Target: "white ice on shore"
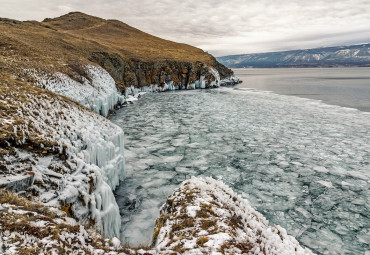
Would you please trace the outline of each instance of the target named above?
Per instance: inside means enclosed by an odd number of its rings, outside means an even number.
[[[54,74],[50,77],[48,76],[39,78],[38,86],[45,88],[56,93],[67,97],[104,116],[108,116],[109,110],[112,110],[117,103],[123,103],[126,99],[118,93],[114,79],[110,76],[108,72],[99,66],[87,65],[88,66],[80,67],[85,69],[89,79],[81,76],[83,83],[81,83],[60,72]]]
[[[56,143],[60,153],[67,156],[66,162],[54,156],[37,156],[31,152],[19,151],[16,155],[5,158],[12,165],[17,164],[20,158],[27,159],[32,162],[32,169],[35,173],[35,183],[42,183],[38,188],[40,192],[40,200],[45,203],[59,207],[63,203],[72,205],[74,215],[81,220],[86,220],[89,213],[96,225],[107,236],[119,236],[120,222],[119,210],[112,191],[124,177],[124,134],[121,128],[112,123],[107,119],[72,102],[65,101],[51,95],[46,94],[42,98],[26,94],[27,102],[18,102],[19,109],[16,117],[20,117],[26,121],[25,125],[14,126],[17,134],[32,138]],[[55,184],[57,188],[49,186]],[[19,142],[25,143],[25,140]]]
[[[209,70],[215,78],[215,79],[216,80],[211,82],[211,86],[218,87],[221,85],[221,81],[220,76],[217,70],[211,67],[209,67]]]
[[[0,203],[0,237],[0,254],[8,255],[23,254],[38,254],[42,255],[51,254],[76,254],[83,255],[87,254],[102,255],[106,254],[115,255],[122,255],[135,254],[140,255],[151,254],[156,255],[155,249],[149,250],[137,250],[123,247],[120,241],[116,236],[110,239],[106,239],[99,233],[95,229],[77,224],[73,218],[67,217],[65,213],[53,207],[44,207],[36,206],[28,201],[27,206],[12,204],[13,201],[20,202],[19,198],[14,200],[7,200],[11,203]]]
[[[233,76],[220,80],[220,86],[223,86],[232,85],[236,84],[240,82],[240,79],[239,78],[235,76]]]
[[[145,86],[138,88],[131,86],[126,89],[126,101],[130,96],[134,96],[142,94],[144,92],[159,92],[179,90],[179,86],[175,86],[173,80],[165,83],[163,87],[156,84],[152,84],[149,86]],[[218,71],[212,67],[208,67],[209,72],[214,76],[215,80],[210,82],[209,87],[216,88],[221,86],[235,84],[239,82],[239,78],[232,76],[221,80]],[[204,76],[200,76],[200,79],[195,81],[196,82],[188,84],[184,87],[189,90],[200,89],[206,89],[206,81]]]

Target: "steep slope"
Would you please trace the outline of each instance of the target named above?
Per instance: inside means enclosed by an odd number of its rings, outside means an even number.
[[[364,44],[362,45],[358,45],[335,47],[320,48],[303,50],[299,50],[278,52],[274,52],[254,54],[247,54],[226,56],[217,58],[221,63],[231,68],[256,67],[323,67],[346,66],[370,66],[370,44]]]
[[[118,53],[131,59],[146,61],[176,60],[183,62],[194,62],[199,61],[213,66],[214,60],[211,55],[199,49],[189,45],[173,42],[156,37],[141,31],[117,20],[106,20],[81,13],[75,12],[53,19],[45,19],[42,24],[62,32],[78,37],[82,37],[87,40],[91,40],[105,46],[110,49],[114,49]]]
[[[114,79],[121,90],[131,86],[140,87],[155,84],[162,86],[171,81],[180,88],[184,88],[204,76],[205,86],[210,86],[212,81],[216,81],[216,77],[210,72],[208,67],[213,67],[220,75],[221,80],[232,75],[232,71],[217,62],[214,57],[197,48],[184,44],[176,43],[155,37],[115,20],[106,20],[81,13],[75,12],[53,19],[47,19],[43,22],[29,21],[23,22],[6,19],[0,19],[0,51],[2,71],[11,71],[18,70],[24,78],[24,69],[36,69],[40,72],[51,74],[57,71],[68,75],[79,82],[84,75],[83,70],[79,67],[87,64],[96,63],[103,67]]]

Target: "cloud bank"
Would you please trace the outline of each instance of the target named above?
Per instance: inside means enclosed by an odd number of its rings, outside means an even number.
[[[278,0],[231,0],[227,1],[213,0],[205,0],[201,1],[189,0],[183,1],[165,0],[50,0],[0,0],[0,17],[4,17],[22,20],[42,20],[47,17],[56,17],[72,11],[78,11],[108,19],[117,19],[146,32],[163,38],[196,46],[217,56],[232,54],[252,53],[285,50],[366,43],[370,43],[370,0],[292,0],[288,1]]]

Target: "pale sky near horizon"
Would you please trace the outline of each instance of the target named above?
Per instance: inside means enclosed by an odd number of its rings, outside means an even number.
[[[42,20],[49,17],[57,17],[72,11],[78,11],[108,19],[117,19],[146,32],[165,39],[189,44],[203,49],[216,56],[235,54],[252,53],[333,46],[370,43],[370,0],[291,0],[287,1],[279,0],[231,0],[227,1],[213,0],[185,0],[181,1],[167,0],[67,0],[0,0],[0,17],[22,20]]]

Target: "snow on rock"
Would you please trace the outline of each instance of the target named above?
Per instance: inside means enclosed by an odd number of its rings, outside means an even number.
[[[44,203],[58,207],[62,204],[79,220],[86,221],[91,217],[98,228],[104,231],[105,236],[119,236],[119,232],[121,223],[119,210],[112,191],[124,177],[124,134],[122,129],[103,117],[73,102],[50,93],[39,95],[32,94],[28,95],[27,91],[23,91],[26,100],[14,102],[18,109],[16,118],[20,118],[24,120],[20,125],[14,125],[15,135],[23,137],[23,140],[17,142],[20,146],[31,139],[42,147],[46,144],[51,144],[58,153],[65,156],[65,160],[56,155],[42,156],[28,151],[16,150],[16,154],[5,157],[8,166],[16,169],[16,165],[27,161],[35,174],[34,188],[40,200]]]
[[[232,76],[221,80],[220,82],[220,86],[228,86],[237,84],[242,82],[239,78],[235,76]]]
[[[99,66],[88,65],[80,68],[84,68],[88,77],[80,77],[83,82],[79,82],[71,78],[67,75],[59,72],[51,76],[45,76],[40,78],[37,74],[35,75],[39,81],[36,85],[67,97],[104,116],[108,116],[109,110],[113,109],[116,104],[125,102],[125,98],[118,93],[114,79],[110,76],[108,72]]]
[[[266,219],[249,205],[248,201],[243,199],[222,182],[209,178],[193,178],[184,182],[167,200],[161,209],[160,215],[157,219],[153,242],[159,254],[169,254],[173,253],[188,254],[303,254],[313,254],[309,249],[302,247],[294,237],[288,235],[285,229],[279,226],[269,226]]]

